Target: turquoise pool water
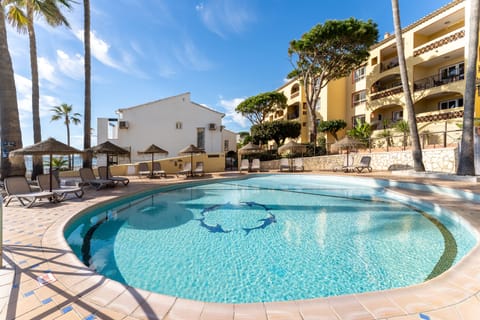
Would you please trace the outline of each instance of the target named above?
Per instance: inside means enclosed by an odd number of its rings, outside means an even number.
[[[213,302],[238,303],[293,300],[382,290],[420,283],[441,273],[460,260],[476,244],[476,239],[467,226],[448,212],[425,203],[415,202],[377,186],[339,177],[292,175],[260,175],[243,179],[185,186],[169,187],[150,195],[133,197],[96,209],[72,222],[66,230],[66,237],[73,250],[84,263],[107,277],[132,286],[164,294],[190,299]]]

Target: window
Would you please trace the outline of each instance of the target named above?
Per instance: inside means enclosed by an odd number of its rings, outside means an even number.
[[[118,139],[118,119],[110,118],[112,119],[108,119],[107,138],[110,139]]]
[[[205,149],[205,128],[197,128],[197,147],[200,148]]]
[[[460,99],[455,99],[443,101],[442,100],[439,104],[439,110],[451,109],[452,108],[463,107],[463,98],[458,98]]]
[[[353,107],[357,106],[366,101],[366,90],[361,90],[363,91],[360,91],[353,93],[352,98],[352,105]]]
[[[176,129],[182,129],[182,122],[178,121],[180,122],[176,122]]]
[[[365,78],[366,67],[364,66],[362,66],[354,71],[353,76],[353,81],[356,82],[361,80],[361,79]]]
[[[464,78],[464,63],[462,62],[457,64],[440,69],[440,79],[443,80],[451,80],[449,81],[456,80],[463,80]]]
[[[393,112],[392,113],[392,121],[395,122],[396,122],[403,119],[403,111],[395,111]]]
[[[364,124],[366,121],[365,115],[363,114],[364,115],[359,115],[352,117],[352,127],[354,128],[358,125]]]
[[[224,140],[224,151],[229,151],[229,140]]]

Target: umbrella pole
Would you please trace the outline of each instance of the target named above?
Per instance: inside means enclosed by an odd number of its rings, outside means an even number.
[[[150,177],[153,178],[153,173],[154,157],[154,153],[152,153],[151,156],[151,173]]]
[[[49,178],[50,186],[49,191],[52,192],[52,181],[53,183],[52,178],[52,154],[50,154],[49,169]]]
[[[194,177],[193,176],[193,153],[191,153],[191,169],[190,176]]]
[[[109,177],[109,155],[110,154],[106,153],[106,158],[107,156],[106,163],[107,161],[106,166],[106,178],[107,180],[109,179],[108,175]]]

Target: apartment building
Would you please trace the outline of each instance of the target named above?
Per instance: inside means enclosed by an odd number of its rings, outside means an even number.
[[[451,131],[448,135],[448,143],[456,142],[460,133],[458,125],[463,120],[463,96],[465,89],[465,68],[468,57],[468,26],[469,20],[468,1],[453,1],[403,29],[402,33],[410,87],[413,97],[415,114],[420,132],[430,133],[430,143],[438,143],[442,136],[434,137],[437,132]],[[371,47],[369,59],[364,65],[353,71],[350,77],[331,82],[322,91],[317,110],[317,116],[320,121],[342,119],[347,122],[347,129],[354,127],[358,120],[369,123],[376,130],[393,127],[396,122],[407,118],[404,95],[401,83],[395,35],[385,34],[384,39]],[[309,141],[308,136],[309,117],[302,88],[297,81],[292,81],[276,90],[284,93],[288,99],[288,106],[286,110],[271,116],[270,120],[283,119],[296,120],[302,122],[302,133],[299,140],[304,143]],[[480,102],[477,94],[476,107],[476,116],[480,115]]]

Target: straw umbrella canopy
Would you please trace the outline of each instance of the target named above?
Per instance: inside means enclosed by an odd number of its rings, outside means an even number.
[[[190,174],[193,175],[193,154],[201,153],[205,153],[205,150],[197,147],[192,144],[190,144],[190,145],[184,148],[179,151],[180,154],[190,154],[191,158],[191,170]]]
[[[12,156],[19,155],[49,155],[49,165],[50,191],[52,191],[52,161],[53,155],[61,155],[82,154],[83,152],[77,149],[67,145],[53,138],[48,138],[48,139],[20,149],[17,149],[11,152]]]
[[[153,177],[153,173],[154,155],[156,153],[168,155],[168,151],[165,150],[161,148],[154,144],[153,144],[143,151],[140,151],[137,153],[142,154],[151,154],[151,175],[149,176]]]
[[[107,158],[107,178],[108,180],[109,168],[109,155],[122,155],[131,153],[127,150],[118,146],[118,145],[114,144],[109,141],[100,144],[89,149],[95,153],[97,153],[106,154]]]
[[[354,148],[365,144],[363,142],[349,136],[345,136],[345,137],[341,139],[333,144],[331,145],[339,148],[345,148],[347,151],[347,165],[349,165],[348,160],[348,155],[351,148]]]
[[[285,144],[278,148],[278,153],[281,153],[290,151],[291,153],[296,152],[305,152],[307,148],[306,145],[298,143],[292,140],[289,141],[289,142]]]
[[[256,145],[251,142],[250,142],[238,150],[238,153],[242,154],[251,153],[257,152],[261,150],[261,148],[257,145]]]

